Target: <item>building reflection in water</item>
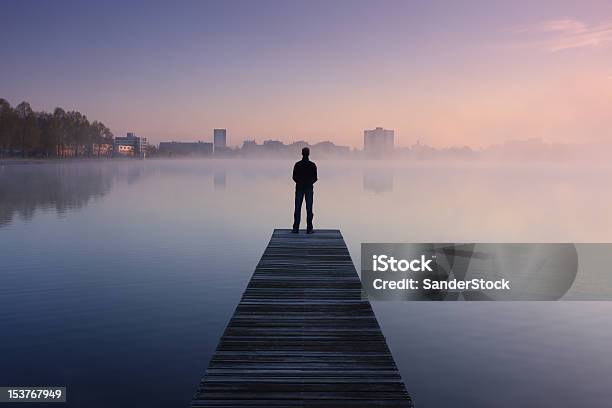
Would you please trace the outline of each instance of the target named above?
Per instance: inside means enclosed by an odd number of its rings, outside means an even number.
[[[213,175],[213,182],[215,190],[224,190],[226,187],[226,170],[223,168],[219,169],[215,169]]]
[[[393,191],[393,169],[389,168],[366,168],[363,172],[363,191],[370,191],[377,193],[389,192]]]

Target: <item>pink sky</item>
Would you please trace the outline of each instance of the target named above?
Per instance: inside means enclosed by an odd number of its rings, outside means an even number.
[[[194,2],[175,9],[169,4],[146,8],[130,5],[117,14],[112,7],[90,5],[67,9],[18,6],[0,18],[10,38],[12,30],[21,41],[8,44],[2,52],[2,96],[14,104],[29,100],[35,109],[52,110],[56,105],[78,110],[107,124],[117,136],[131,130],[152,140],[211,140],[214,127],[226,127],[230,145],[240,145],[244,139],[318,142],[324,140],[362,148],[364,129],[379,126],[396,130],[396,145],[407,146],[419,141],[437,146],[456,145],[486,146],[510,139],[540,137],[548,141],[575,142],[609,140],[612,136],[612,1],[519,1],[508,4],[475,0],[464,2],[383,2],[378,5],[362,1],[314,2]],[[93,16],[106,23],[98,26],[82,16]],[[23,24],[33,25],[23,32]]]

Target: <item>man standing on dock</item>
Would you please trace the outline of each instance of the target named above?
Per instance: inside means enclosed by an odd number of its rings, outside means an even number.
[[[317,168],[315,163],[309,160],[310,149],[307,147],[302,148],[302,160],[295,163],[293,171],[293,179],[296,183],[294,221],[292,232],[298,234],[301,214],[302,203],[305,197],[307,216],[307,234],[313,233],[313,226],[312,222],[313,218],[313,185],[317,180]]]

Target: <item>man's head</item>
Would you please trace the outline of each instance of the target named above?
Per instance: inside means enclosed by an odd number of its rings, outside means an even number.
[[[309,147],[304,147],[302,150],[302,154],[303,158],[308,158],[310,153],[310,151]]]

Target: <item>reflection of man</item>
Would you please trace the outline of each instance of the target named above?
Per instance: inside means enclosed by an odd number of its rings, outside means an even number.
[[[298,234],[301,214],[302,203],[305,197],[307,216],[307,234],[313,233],[313,226],[312,222],[313,216],[313,185],[317,180],[317,168],[315,163],[309,160],[310,149],[307,147],[302,148],[302,160],[295,163],[293,171],[293,179],[296,183],[294,221],[292,232]]]

